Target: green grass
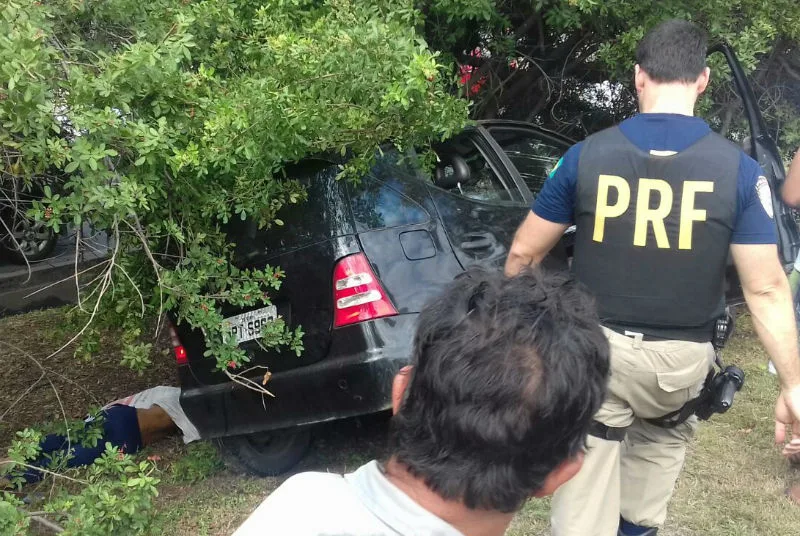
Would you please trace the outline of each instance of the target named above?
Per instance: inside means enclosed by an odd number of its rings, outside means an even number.
[[[732,409],[724,415],[715,417],[698,431],[697,441],[693,444],[670,510],[666,535],[781,535],[796,534],[800,528],[800,508],[784,497],[784,490],[793,476],[774,443],[774,404],[778,393],[777,378],[766,371],[767,356],[756,337],[748,317],[742,316],[739,322],[737,335],[723,354],[723,360],[741,366],[746,374],[746,382]]]
[[[777,393],[777,379],[766,371],[767,358],[747,317],[740,317],[736,335],[723,355],[725,361],[743,367],[748,378],[731,411],[701,426],[672,502],[667,523],[659,535],[668,536],[794,535],[800,530],[800,509],[783,496],[788,482],[794,478],[773,442],[773,408]],[[247,477],[219,469],[219,459],[209,443],[185,446],[175,437],[149,447],[141,456],[158,455],[161,481],[156,518],[149,533],[177,535],[229,535],[278,484],[283,479]],[[79,419],[94,400],[105,402],[157,383],[168,383],[172,378],[172,365],[166,358],[143,378],[119,367],[119,355],[109,350],[89,363],[76,362],[69,352],[50,359],[45,366],[65,376],[49,375],[71,417]],[[296,470],[300,471],[350,472],[368,460],[385,455],[386,418],[370,418],[329,424],[319,434],[308,456]],[[67,335],[58,331],[60,312],[55,310],[0,320],[0,341],[5,340],[32,356],[43,357],[59,346]],[[0,436],[7,441],[14,430],[36,422],[59,420],[59,405],[48,382],[43,381],[0,422]],[[0,410],[4,410],[42,373],[21,353],[6,352],[6,375],[0,374]],[[508,534],[515,536],[548,535],[549,501],[532,499],[517,516]]]
[[[211,444],[204,441],[188,444],[187,453],[171,465],[171,472],[172,480],[176,483],[195,484],[223,470],[225,466],[223,461],[217,449]]]

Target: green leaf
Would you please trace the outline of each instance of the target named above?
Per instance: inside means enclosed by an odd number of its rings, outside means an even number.
[[[79,166],[79,162],[77,161],[73,161],[69,163],[64,167],[64,171],[67,173],[71,173],[75,171],[78,167]]]
[[[134,165],[137,166],[137,167],[143,165],[146,160],[146,156],[141,156],[135,160]]]

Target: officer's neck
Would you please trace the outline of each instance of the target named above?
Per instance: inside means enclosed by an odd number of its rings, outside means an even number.
[[[689,116],[693,116],[697,95],[696,88],[692,85],[677,83],[672,84],[652,84],[645,90],[639,94],[639,107],[641,113],[654,113],[677,114]]]

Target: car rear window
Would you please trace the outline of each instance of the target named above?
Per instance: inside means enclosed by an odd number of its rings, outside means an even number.
[[[428,221],[429,216],[424,208],[404,193],[408,182],[415,179],[418,173],[410,162],[402,159],[395,153],[387,153],[380,157],[367,176],[360,179],[357,183],[349,185],[351,192],[351,208],[357,232],[419,224]]]
[[[287,178],[298,180],[305,188],[308,196],[306,201],[282,207],[276,216],[283,221],[283,225],[260,229],[255,221],[234,222],[228,234],[237,245],[236,251],[239,258],[246,258],[266,253],[272,255],[300,248],[341,236],[354,233],[347,211],[347,198],[342,181],[336,180],[339,169],[337,165],[326,161],[310,160],[289,166],[285,169]]]

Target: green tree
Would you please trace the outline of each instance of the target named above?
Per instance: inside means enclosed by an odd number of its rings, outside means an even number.
[[[113,250],[78,303],[86,321],[95,322],[83,330],[85,350],[97,343],[93,329],[102,324],[122,328],[126,349],[123,362],[141,368],[149,363],[143,321],[169,310],[205,333],[211,358],[225,371],[248,360],[244,352],[225,340],[219,304],[248,305],[269,304],[269,292],[279,287],[283,274],[276,266],[253,270],[235,267],[224,229],[232,218],[256,220],[260,226],[280,225],[283,210],[299,210],[305,192],[298,183],[280,173],[284,164],[315,154],[333,152],[353,156],[342,173],[356,175],[365,169],[380,143],[422,147],[465,126],[468,103],[448,93],[451,75],[415,30],[421,17],[411,1],[353,0],[181,0],[10,0],[0,11],[0,152],[3,189],[13,181],[40,184],[53,177],[68,175],[63,189],[44,188],[46,196],[33,212],[56,230],[69,223],[79,232],[84,221],[111,234]],[[301,332],[278,323],[266,332],[267,343],[302,350]]]
[[[636,111],[632,82],[635,45],[648,28],[669,16],[693,20],[708,29],[712,40],[725,40],[732,45],[750,77],[769,129],[786,154],[800,146],[800,11],[795,0],[712,0],[708,1],[676,0],[645,2],[634,0],[541,0],[521,2],[500,0],[428,0],[422,8],[426,14],[425,33],[431,46],[453,61],[473,69],[469,84],[481,83],[480,91],[473,98],[473,118],[505,117],[533,121],[579,139]],[[741,129],[735,124],[739,103],[723,64],[713,61],[714,82],[700,110],[722,130]],[[476,48],[481,54],[470,55]]]

